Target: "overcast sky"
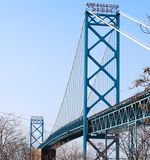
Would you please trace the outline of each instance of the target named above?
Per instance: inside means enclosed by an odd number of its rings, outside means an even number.
[[[50,126],[46,125],[46,130],[50,131],[58,112],[65,90],[72,64],[79,37],[82,22],[84,17],[85,5],[87,1],[83,0],[74,1],[66,0],[61,1],[55,0],[0,0],[0,112],[11,112],[30,120],[31,115],[37,115],[44,116],[45,121]],[[149,65],[150,57],[150,52],[135,44],[121,35],[121,95],[121,99],[126,98],[137,91],[130,91],[128,88],[132,83],[140,74],[142,72],[142,68]],[[125,0],[97,1],[93,0],[92,2],[107,3],[112,3],[119,4],[120,10],[130,15],[146,22],[146,16],[150,14],[149,5],[150,7],[150,1],[148,0],[139,1],[135,0]],[[150,44],[150,35],[144,35],[141,31],[138,25],[122,17],[121,18],[121,28],[124,29],[140,39]],[[29,121],[25,120],[25,126],[29,126]]]

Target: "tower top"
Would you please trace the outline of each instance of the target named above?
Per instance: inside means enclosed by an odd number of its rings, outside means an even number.
[[[86,5],[87,9],[95,13],[117,13],[119,9],[119,5],[115,4],[110,4],[96,3],[86,3]]]

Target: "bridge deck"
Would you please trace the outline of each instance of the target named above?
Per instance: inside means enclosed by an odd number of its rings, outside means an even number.
[[[149,123],[150,113],[150,91],[145,91],[143,92],[138,94],[130,98],[123,101],[117,105],[114,106],[90,117],[89,116],[88,123],[88,129],[89,134],[93,133],[97,133],[101,135],[100,136],[102,139],[104,136],[104,131],[110,131],[112,132],[113,130],[120,129],[136,122],[139,124],[142,122]],[[50,135],[38,148],[43,148],[48,146],[54,148],[56,148],[64,143],[79,137],[82,136],[83,128],[83,117],[81,117],[77,119],[62,127]]]

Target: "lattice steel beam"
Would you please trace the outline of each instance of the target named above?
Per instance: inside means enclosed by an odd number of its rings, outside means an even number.
[[[135,96],[130,99],[129,98],[129,102],[125,101],[118,105],[120,106],[112,106],[114,107],[110,109],[102,112],[98,115],[92,118],[91,116],[90,120],[91,118],[91,123],[92,133],[98,133],[103,132],[106,130],[108,130],[110,132],[115,132],[116,129],[120,129],[131,124],[136,123],[138,124],[142,122],[149,123],[150,121],[150,92],[147,93],[147,94],[139,99],[137,94],[137,97]]]

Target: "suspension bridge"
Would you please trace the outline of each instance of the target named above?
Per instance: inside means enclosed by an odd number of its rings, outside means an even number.
[[[120,103],[120,34],[148,50],[150,50],[150,47],[136,38],[125,32],[120,29],[120,15],[125,17],[145,27],[150,28],[149,26],[119,11],[117,5],[103,7],[104,11],[98,11],[99,7],[93,11],[94,4],[88,4],[88,8],[85,12],[85,17],[82,28],[72,68],[63,100],[55,123],[50,135],[44,142],[40,144],[38,148],[41,148],[42,152],[42,160],[52,160],[56,158],[56,149],[62,145],[76,138],[83,136],[83,159],[86,159],[87,147],[88,142],[97,152],[95,160],[100,158],[107,159],[107,150],[114,144],[116,148],[115,159],[119,160],[120,153],[119,148],[119,133],[126,131],[129,125],[139,125],[141,124],[150,118],[150,91],[146,90],[125,100]],[[99,150],[92,141],[92,139],[105,139],[106,147],[103,152]],[[112,142],[107,143],[108,138]]]

